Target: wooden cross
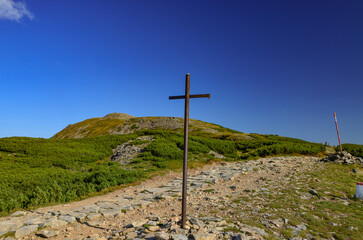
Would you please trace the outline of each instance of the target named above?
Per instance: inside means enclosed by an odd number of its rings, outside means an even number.
[[[185,99],[185,104],[184,125],[184,144],[183,165],[183,178],[182,199],[182,228],[185,228],[186,221],[186,217],[187,187],[187,177],[188,145],[188,134],[189,128],[188,130],[189,122],[189,99],[192,98],[210,98],[210,94],[204,94],[190,95],[190,75],[189,72],[186,76],[186,80],[185,95],[175,96],[169,96],[169,100],[181,99]]]

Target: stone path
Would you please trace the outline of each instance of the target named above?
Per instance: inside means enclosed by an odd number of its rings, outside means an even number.
[[[189,203],[192,212],[188,212],[188,218],[187,229],[181,229],[178,224],[180,207],[182,178],[176,178],[163,185],[150,188],[140,188],[130,193],[120,194],[108,201],[99,201],[95,203],[59,211],[53,211],[43,212],[39,210],[31,211],[19,211],[6,218],[2,218],[0,222],[0,236],[14,232],[16,239],[35,239],[40,238],[63,239],[103,239],[186,239],[193,239],[197,240],[208,239],[262,239],[267,234],[263,229],[239,223],[232,225],[238,227],[238,233],[232,232],[225,232],[223,226],[228,226],[227,222],[222,218],[214,216],[206,216],[202,217],[194,212],[203,207],[198,201],[198,195],[205,201],[212,203],[217,199],[213,196],[205,197],[205,193],[217,183],[226,183],[232,190],[239,187],[235,185],[228,185],[229,181],[246,174],[257,174],[261,171],[268,171],[280,174],[285,162],[301,162],[309,160],[316,162],[318,158],[306,157],[280,157],[278,158],[270,158],[251,161],[224,163],[217,165],[210,169],[188,178],[188,191],[191,199]],[[13,236],[4,239],[8,240],[15,238]],[[263,188],[259,191],[270,191]],[[89,229],[85,233],[84,228]]]

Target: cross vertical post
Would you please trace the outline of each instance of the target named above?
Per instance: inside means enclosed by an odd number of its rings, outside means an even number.
[[[182,228],[185,228],[186,220],[187,195],[187,170],[188,154],[188,150],[189,116],[189,99],[192,98],[206,98],[206,97],[210,98],[210,94],[204,94],[190,95],[190,75],[189,72],[186,76],[185,93],[185,95],[177,96],[169,96],[169,100],[180,99],[185,99],[184,125],[184,144],[183,165],[183,177],[182,198]]]
[[[185,103],[184,124],[184,143],[183,164],[183,178],[182,199],[182,228],[184,228],[185,227],[186,219],[187,189],[187,168],[188,162],[187,164],[188,158],[188,149],[189,117],[189,105],[190,85],[190,74],[186,75],[185,97]]]

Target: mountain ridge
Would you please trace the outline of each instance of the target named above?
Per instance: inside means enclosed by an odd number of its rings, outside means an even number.
[[[182,133],[184,128],[184,118],[176,117],[147,116],[143,117],[135,117],[125,113],[111,113],[102,117],[94,118],[90,118],[77,123],[71,124],[66,127],[62,130],[51,137],[56,139],[73,138],[83,138],[119,134],[127,134],[142,130],[163,130]],[[203,136],[233,140],[254,139],[247,134],[215,124],[193,119],[190,119],[189,124],[189,131],[190,135]]]

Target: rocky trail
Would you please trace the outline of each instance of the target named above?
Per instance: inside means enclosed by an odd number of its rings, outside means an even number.
[[[322,166],[318,158],[312,157],[274,157],[251,161],[220,163],[215,163],[199,170],[191,170],[188,179],[188,206],[187,211],[188,219],[186,229],[180,228],[181,196],[182,182],[181,173],[171,173],[148,180],[139,185],[130,187],[105,195],[67,204],[43,208],[31,211],[21,211],[13,213],[10,217],[0,218],[0,239],[72,239],[76,240],[133,239],[169,239],[182,240],[193,239],[197,240],[218,239],[262,239],[272,235],[277,238],[284,239],[278,230],[283,227],[290,230],[294,236],[298,236],[299,232],[307,229],[306,223],[290,224],[288,218],[275,218],[276,210],[269,208],[266,204],[271,195],[283,196],[286,188],[290,187],[293,182],[306,177],[303,173],[309,172]],[[299,198],[309,200],[315,197],[313,191],[300,191],[297,184],[295,192]]]

